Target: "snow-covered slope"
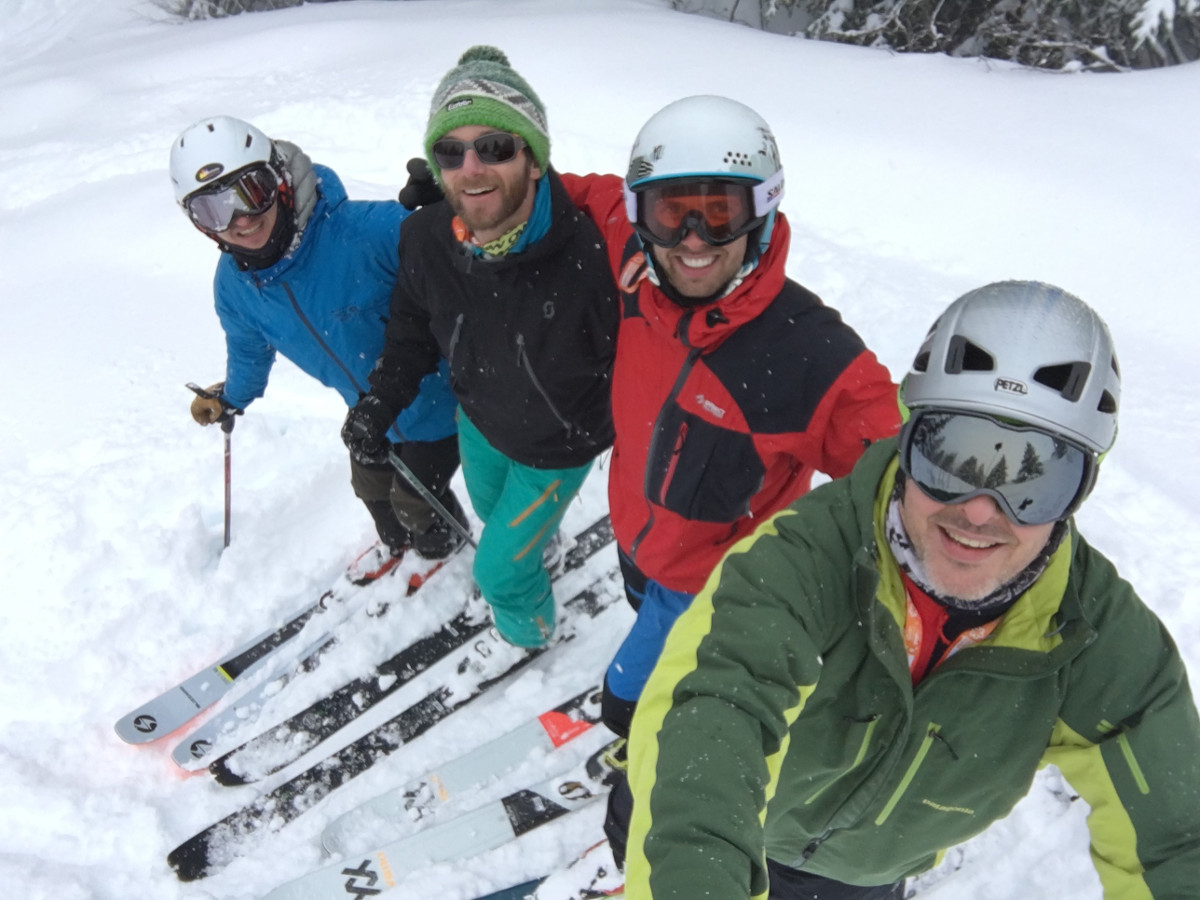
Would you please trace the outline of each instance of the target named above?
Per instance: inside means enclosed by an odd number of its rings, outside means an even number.
[[[437,728],[279,834],[260,851],[200,885],[180,886],[163,863],[171,847],[255,795],[177,776],[163,746],[131,749],[112,734],[114,719],[322,590],[371,537],[370,523],[348,487],[340,401],[284,362],[234,433],[233,546],[221,552],[221,437],[190,422],[185,381],[214,382],[223,374],[223,340],[210,301],[215,251],[174,207],[165,168],[171,138],[202,115],[239,114],[335,168],[355,198],[393,197],[408,158],[419,153],[430,94],[442,75],[473,42],[498,44],[548,105],[556,166],[563,171],[622,171],[633,135],[651,112],[686,93],[720,92],[754,105],[775,127],[789,176],[784,208],[794,227],[789,273],[836,305],[898,377],[939,309],[964,290],[1001,277],[1042,278],[1074,291],[1102,312],[1116,336],[1125,382],[1121,436],[1079,524],[1168,623],[1194,672],[1200,667],[1200,487],[1188,467],[1200,430],[1194,247],[1200,224],[1198,66],[1114,76],[1062,76],[980,61],[898,55],[779,37],[671,11],[667,0],[355,0],[183,25],[144,0],[0,0],[0,384],[0,471],[0,662],[0,882],[9,896],[29,898],[254,898],[320,860],[316,837],[328,819],[597,680],[632,614],[620,607],[558,660],[546,660],[460,718]],[[1086,854],[1085,813],[1048,773],[1010,819],[955,855],[965,867],[929,897],[1096,899],[1100,892]],[[431,867],[406,882],[412,897],[465,898],[567,858],[597,837],[598,814],[462,865]],[[604,470],[597,470],[567,524],[577,531],[604,510]],[[439,617],[439,592],[427,591],[398,626],[415,630]],[[442,578],[443,599],[465,586],[465,564]],[[362,657],[382,635],[362,634]]]

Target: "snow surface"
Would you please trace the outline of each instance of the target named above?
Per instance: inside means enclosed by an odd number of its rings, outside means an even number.
[[[191,423],[184,381],[215,382],[223,373],[223,345],[209,290],[216,252],[174,207],[166,170],[170,140],[189,123],[213,113],[241,115],[338,170],[353,198],[391,198],[418,151],[432,89],[465,48],[480,41],[501,46],[549,107],[555,165],[563,171],[622,171],[636,129],[661,105],[690,93],[721,92],[754,105],[775,128],[789,177],[784,207],[794,227],[789,273],[841,310],[895,374],[902,373],[936,313],[961,292],[1001,277],[1045,279],[1077,293],[1104,314],[1116,337],[1125,376],[1121,436],[1078,522],[1171,628],[1194,674],[1200,665],[1200,489],[1192,473],[1200,414],[1195,261],[1200,222],[1198,65],[1120,75],[1059,75],[984,61],[893,54],[777,36],[671,11],[667,0],[354,1],[183,25],[144,0],[0,0],[0,376],[8,387],[0,411],[0,567],[5,579],[0,646],[0,880],[6,896],[27,898],[255,898],[319,862],[318,833],[331,818],[573,694],[598,678],[632,616],[618,606],[582,639],[418,740],[208,881],[180,886],[163,861],[170,848],[257,794],[255,788],[224,789],[205,777],[182,779],[169,760],[170,740],[136,749],[115,738],[114,720],[319,593],[371,538],[370,522],[348,487],[339,399],[280,360],[268,391],[234,430],[233,545],[222,553],[221,435]],[[923,898],[1099,898],[1086,851],[1085,810],[1049,771],[1008,819],[950,857],[961,870]],[[396,897],[464,899],[566,860],[599,836],[600,808],[476,860],[419,870]],[[466,586],[465,556],[386,628],[360,633],[313,678],[333,682],[387,643],[431,628]],[[603,468],[571,510],[567,530],[578,531],[604,510]],[[519,776],[471,797],[472,806],[521,782]],[[318,687],[296,685],[295,704]]]

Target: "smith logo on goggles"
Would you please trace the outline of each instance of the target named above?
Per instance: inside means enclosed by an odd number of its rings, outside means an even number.
[[[206,231],[219,233],[228,229],[236,216],[255,216],[266,212],[277,199],[279,184],[274,172],[267,166],[259,165],[253,168],[235,173],[188,197],[185,202],[186,209],[195,224]]]
[[[900,435],[900,467],[928,497],[942,504],[957,504],[985,494],[993,499],[1009,519],[1019,525],[1040,525],[1069,517],[1085,498],[1095,480],[1096,456],[1078,445],[1034,427],[1002,422],[988,416],[958,412],[916,411]]]

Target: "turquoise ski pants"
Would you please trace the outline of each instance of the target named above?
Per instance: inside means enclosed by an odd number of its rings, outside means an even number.
[[[592,464],[566,469],[539,469],[519,464],[493,448],[460,408],[458,417],[461,464],[466,488],[475,513],[484,523],[474,561],[474,578],[493,611],[495,625],[501,636],[513,644],[529,647],[545,645],[555,626],[555,610],[550,577],[542,562],[542,550],[555,534],[571,499],[577,494]]]

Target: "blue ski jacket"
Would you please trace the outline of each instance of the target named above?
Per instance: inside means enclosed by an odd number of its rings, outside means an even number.
[[[227,340],[227,366],[223,400],[241,409],[264,393],[277,351],[324,385],[337,390],[349,407],[370,389],[368,376],[382,352],[392,292],[397,278],[400,223],[410,212],[398,203],[387,201],[349,201],[340,179],[330,168],[314,165],[321,186],[317,202],[297,246],[274,266],[256,271],[241,271],[231,254],[222,253],[214,280],[215,307]],[[398,417],[388,436],[394,441],[436,441],[456,434],[455,413],[457,402],[448,384],[448,365],[442,359],[437,370],[424,377],[417,397]]]

